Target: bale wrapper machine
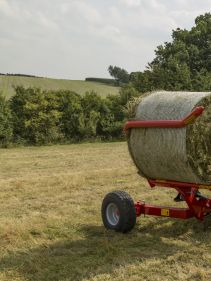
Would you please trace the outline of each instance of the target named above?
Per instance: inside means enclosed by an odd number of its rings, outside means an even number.
[[[134,202],[130,195],[123,191],[114,191],[107,194],[103,200],[101,212],[104,225],[107,229],[111,229],[120,232],[125,233],[131,230],[135,226],[136,218],[142,215],[162,216],[168,218],[188,219],[194,217],[200,221],[204,221],[205,217],[211,213],[211,199],[204,196],[198,191],[201,189],[207,189],[211,191],[211,183],[206,184],[202,183],[188,182],[166,179],[167,178],[162,179],[150,178],[146,177],[150,187],[155,188],[156,186],[176,189],[176,190],[187,204],[187,208],[182,208],[151,205],[142,201]],[[136,120],[128,121],[123,128],[128,136],[134,128],[141,130],[141,128],[176,128],[174,129],[184,128],[195,122],[198,117],[202,115],[205,109],[203,106],[197,106],[188,114],[183,118],[175,120]],[[142,177],[143,173],[139,173]]]

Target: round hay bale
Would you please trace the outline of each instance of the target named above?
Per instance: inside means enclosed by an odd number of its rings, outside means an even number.
[[[134,108],[136,117],[132,120],[175,120],[182,119],[188,115],[196,106],[203,106],[205,109],[201,116],[196,119],[194,123],[182,128],[135,128],[131,129],[128,138],[128,145],[131,156],[138,169],[140,174],[146,178],[171,180],[204,184],[211,183],[211,92],[170,92],[161,91],[146,95],[140,99],[137,106],[137,99]]]

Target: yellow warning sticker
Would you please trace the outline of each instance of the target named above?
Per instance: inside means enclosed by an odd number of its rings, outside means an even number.
[[[170,216],[170,214],[169,209],[164,208],[166,209],[161,209],[161,216]]]

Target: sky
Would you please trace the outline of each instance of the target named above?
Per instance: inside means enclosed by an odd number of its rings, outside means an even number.
[[[190,29],[194,24],[194,20],[197,16],[206,12],[211,12],[211,0],[0,0],[0,73],[16,73],[33,74],[39,76],[77,80],[89,77],[109,77],[108,65],[116,65],[125,69],[129,72],[144,70],[148,62],[152,61],[156,47],[171,39],[172,30],[177,28]]]

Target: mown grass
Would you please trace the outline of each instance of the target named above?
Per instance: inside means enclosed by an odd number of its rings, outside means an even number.
[[[25,77],[15,76],[4,76],[0,75],[0,90],[5,96],[10,97],[15,94],[14,87],[15,86],[33,87],[37,87],[46,90],[68,90],[73,91],[79,94],[83,94],[88,91],[94,91],[103,97],[110,94],[114,95],[118,93],[119,89],[120,88],[116,87],[95,82],[84,81],[78,80],[68,80],[60,79],[42,78]]]
[[[98,281],[106,280],[110,281],[129,280],[133,281],[144,280],[154,281],[177,280],[211,280],[211,230],[204,232],[202,224],[193,219],[187,221],[150,217],[141,217],[133,231],[126,235],[105,230],[102,225],[100,211],[102,199],[107,192],[117,189],[122,189],[130,193],[136,200],[141,199],[151,203],[160,204],[173,204],[172,199],[176,193],[171,190],[159,188],[152,190],[148,187],[146,181],[138,176],[128,154],[126,144],[122,143],[101,143],[28,148],[20,148],[0,150],[0,280],[54,281],[59,280]]]

